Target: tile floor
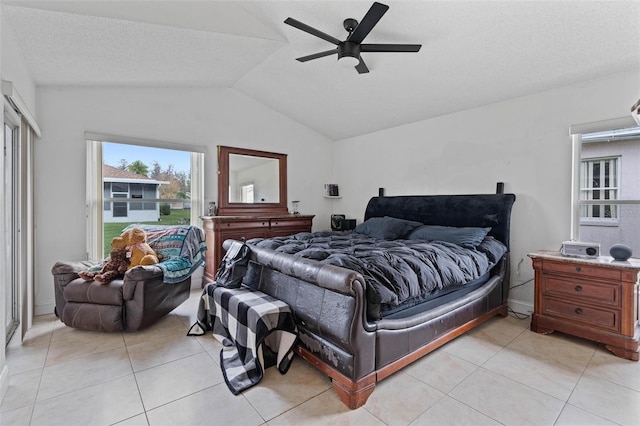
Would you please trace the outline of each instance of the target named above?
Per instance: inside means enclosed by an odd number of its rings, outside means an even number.
[[[155,326],[141,332],[108,334],[80,331],[66,327],[52,315],[37,317],[23,344],[11,342],[7,349],[7,361],[10,371],[10,387],[0,407],[0,425],[272,425],[519,425],[640,425],[640,363],[617,358],[597,344],[559,334],[543,336],[528,331],[529,320],[497,317],[379,383],[364,407],[351,411],[341,404],[327,378],[301,359],[296,357],[288,374],[282,376],[274,368],[268,369],[262,383],[234,397],[226,387],[217,362],[221,346],[211,336],[187,337],[185,332],[194,319],[200,291],[194,290],[191,298]]]

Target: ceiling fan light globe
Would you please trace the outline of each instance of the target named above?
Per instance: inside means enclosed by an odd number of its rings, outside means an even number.
[[[358,65],[360,61],[358,57],[352,56],[343,56],[338,58],[338,63],[342,66],[346,68],[350,68],[354,67]]]

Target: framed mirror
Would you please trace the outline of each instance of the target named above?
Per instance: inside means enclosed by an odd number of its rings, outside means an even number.
[[[218,216],[248,216],[268,214],[287,214],[287,155],[270,152],[223,146],[218,146]]]

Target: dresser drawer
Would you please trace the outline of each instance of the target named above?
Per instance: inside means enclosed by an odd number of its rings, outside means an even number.
[[[586,265],[577,263],[545,261],[543,263],[543,269],[545,273],[557,273],[568,274],[575,278],[584,276],[587,277],[603,279],[607,280],[620,281],[621,277],[621,271],[617,269],[596,266]]]
[[[310,228],[312,223],[311,219],[305,218],[295,218],[293,219],[288,218],[284,219],[271,219],[271,228],[280,228],[285,227],[289,228],[293,227],[298,228]]]
[[[583,300],[615,307],[620,307],[621,300],[621,285],[618,283],[603,283],[586,280],[582,280],[578,278],[570,278],[552,274],[544,274],[543,281],[542,291],[544,295],[559,295],[565,297],[569,297],[574,300],[579,301]]]
[[[219,224],[219,230],[234,229],[262,228],[269,228],[269,220],[246,220],[248,221],[240,220],[236,220],[230,221],[223,222]]]
[[[620,331],[620,311],[612,309],[600,309],[569,301],[556,299],[551,297],[545,297],[543,300],[543,307],[542,312],[547,315],[565,318],[571,320],[578,321],[591,326],[618,332]]]

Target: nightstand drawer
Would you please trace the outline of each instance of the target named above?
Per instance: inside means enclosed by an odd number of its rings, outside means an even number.
[[[620,306],[621,285],[616,283],[602,283],[586,280],[579,280],[546,273],[543,278],[543,285],[542,290],[544,295],[551,295],[555,294],[560,296],[569,297],[577,301],[583,300],[618,307]]]
[[[568,274],[575,278],[582,276],[587,277],[596,278],[615,281],[619,281],[621,278],[621,271],[617,269],[594,266],[577,263],[545,261],[543,263],[543,270],[547,273],[557,273]]]
[[[545,314],[582,322],[589,325],[614,331],[620,331],[620,312],[616,310],[599,309],[568,301],[564,301],[548,297],[543,298],[543,313]]]

